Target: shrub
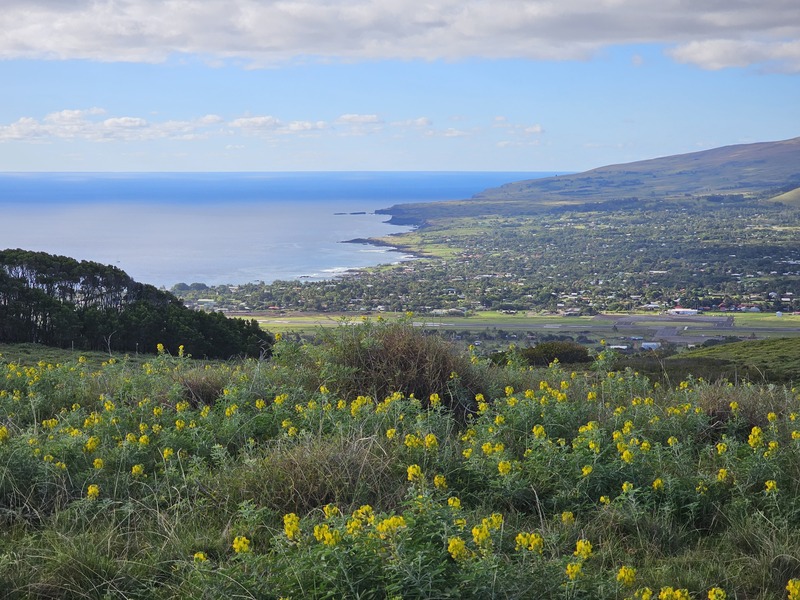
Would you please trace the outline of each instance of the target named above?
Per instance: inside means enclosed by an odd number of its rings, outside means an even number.
[[[592,362],[592,360],[587,347],[575,342],[565,341],[549,341],[540,343],[533,347],[521,349],[517,351],[522,358],[531,366],[547,366],[555,360],[567,364],[575,364]]]

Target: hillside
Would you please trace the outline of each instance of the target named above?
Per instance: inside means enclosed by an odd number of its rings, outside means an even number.
[[[727,362],[732,368],[737,369],[755,379],[763,379],[773,381],[795,381],[800,379],[800,340],[788,338],[751,341],[744,341],[701,348],[682,353],[673,358],[693,362],[700,362],[708,359]]]
[[[556,600],[726,600],[797,600],[800,589],[800,457],[800,396],[780,385],[712,383],[687,376],[669,385],[654,383],[632,369],[616,370],[612,355],[603,350],[582,368],[559,363],[532,369],[513,360],[500,365],[417,330],[411,320],[343,322],[312,344],[281,338],[271,359],[204,363],[162,352],[141,365],[123,357],[98,363],[82,355],[54,364],[41,359],[18,363],[0,355],[0,594],[7,600],[125,598],[155,600],[186,598],[477,600],[506,598]]]
[[[703,151],[597,168],[583,173],[512,183],[477,194],[476,199],[545,199],[551,202],[578,202],[632,198],[660,198],[681,197],[686,195],[705,196],[713,194],[728,194],[761,195],[772,190],[782,193],[800,186],[800,137],[789,140],[729,146]]]
[[[207,313],[190,310],[172,294],[135,281],[123,271],[112,266],[39,252],[9,249],[0,251],[0,342],[13,343],[26,342],[58,347],[125,352],[152,352],[158,347],[177,354],[187,352],[199,357],[227,358],[234,355],[258,356],[268,351],[272,341],[269,335],[262,332],[256,322],[227,318],[218,313]]]
[[[639,205],[644,202],[696,198],[701,198],[716,202],[771,199],[797,205],[800,197],[800,141],[800,137],[787,140],[729,146],[691,153],[602,167],[581,173],[514,182],[479,193],[469,200],[441,203],[398,205],[381,212],[393,215],[392,223],[416,223],[454,215],[462,216],[530,214],[557,207],[604,204],[620,207]]]

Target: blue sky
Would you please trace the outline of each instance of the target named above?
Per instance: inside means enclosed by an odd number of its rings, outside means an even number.
[[[424,4],[391,0],[93,0],[5,0],[0,20],[0,171],[208,171],[431,170],[571,171],[733,144],[800,137],[800,3],[795,0],[560,0],[430,0]]]

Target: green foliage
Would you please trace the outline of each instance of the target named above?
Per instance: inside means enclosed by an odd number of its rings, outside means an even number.
[[[0,361],[0,587],[5,598],[108,597],[153,598],[200,597],[289,598],[646,598],[705,598],[717,586],[731,597],[786,599],[787,585],[800,585],[800,403],[797,390],[774,385],[711,383],[689,377],[671,386],[655,384],[635,372],[609,370],[614,356],[605,355],[586,371],[569,371],[557,362],[542,370],[514,364],[500,367],[441,348],[409,324],[369,323],[345,324],[314,346],[279,340],[274,359],[205,364],[163,352],[144,363],[111,359],[98,366],[81,357],[60,363]],[[412,382],[416,370],[441,376],[428,396],[398,389],[376,397],[380,378],[408,370]],[[479,390],[469,411],[452,410],[468,392],[468,380]],[[439,363],[460,365],[456,377],[451,377]],[[349,352],[363,354],[336,368]]]
[[[534,347],[516,349],[515,353],[521,357],[528,365],[535,366],[547,366],[555,361],[567,364],[573,364],[588,363],[592,361],[588,348],[579,343],[567,341],[546,341],[538,344]]]
[[[275,364],[288,368],[288,375],[307,390],[314,390],[323,385],[341,397],[350,398],[362,395],[380,399],[397,391],[426,401],[433,394],[439,395],[448,406],[460,415],[472,408],[476,394],[488,391],[485,387],[489,381],[485,366],[476,365],[439,336],[426,334],[415,328],[409,319],[387,323],[380,318],[375,321],[364,319],[357,322],[344,322],[340,327],[318,330],[318,342],[297,347],[276,346]]]
[[[739,370],[744,372],[745,376],[755,381],[764,380],[782,382],[800,381],[800,341],[795,338],[782,338],[778,339],[751,341],[743,341],[693,350],[681,354],[680,358],[697,361],[723,361],[730,365],[729,370]]]
[[[269,353],[272,338],[260,330],[257,322],[226,318],[217,312],[211,314],[189,310],[175,297],[152,286],[138,283],[118,268],[44,253],[19,250],[0,250],[0,342],[32,342],[61,347],[75,347],[92,350],[152,352],[159,343],[177,355],[181,344],[188,353],[201,357],[228,358],[235,355],[256,356]]]

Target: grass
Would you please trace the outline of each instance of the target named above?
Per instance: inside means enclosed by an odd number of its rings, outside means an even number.
[[[0,587],[4,598],[574,598],[622,599],[742,598],[766,600],[800,596],[800,396],[781,385],[731,384],[686,378],[664,386],[630,370],[615,370],[613,354],[601,351],[586,371],[558,364],[535,370],[513,363],[499,367],[471,353],[463,354],[401,320],[360,322],[322,331],[315,343],[278,340],[272,360],[209,364],[162,353],[140,362],[65,357],[61,362],[1,360],[0,399]]]
[[[693,350],[680,355],[680,359],[689,360],[708,359],[725,361],[741,369],[754,373],[760,374],[761,378],[774,381],[800,381],[800,341],[795,338],[781,338],[765,340],[740,342]]]

